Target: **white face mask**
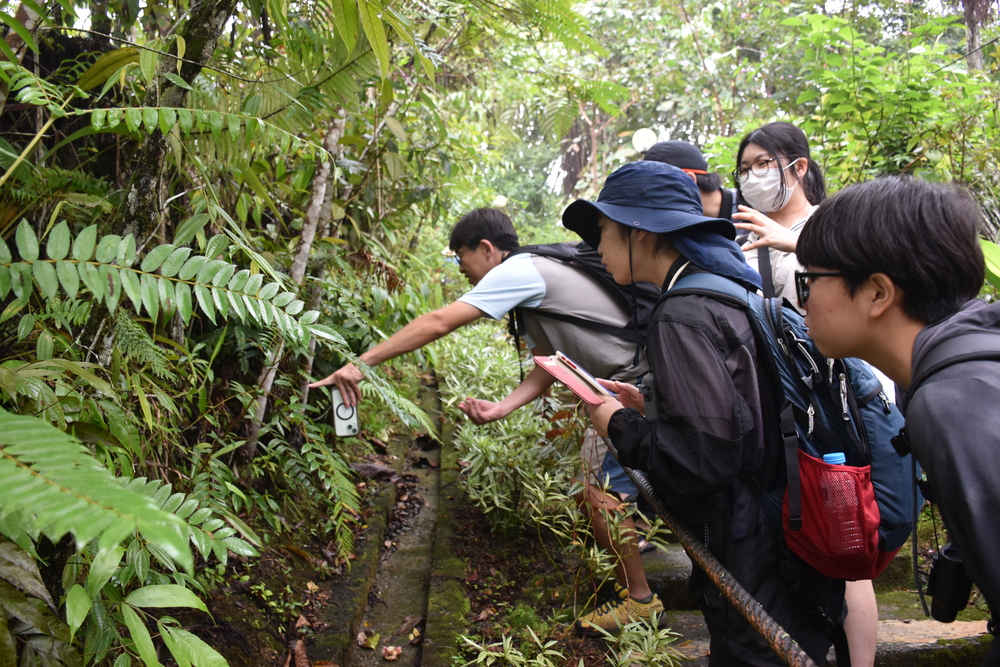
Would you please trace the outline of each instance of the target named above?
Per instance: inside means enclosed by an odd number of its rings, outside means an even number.
[[[758,176],[752,172],[748,172],[746,180],[740,185],[740,191],[744,198],[751,207],[763,213],[767,213],[781,210],[788,202],[798,184],[798,181],[790,187],[786,186],[780,197],[782,172],[793,166],[799,159],[795,159],[783,169],[769,169],[764,176]]]

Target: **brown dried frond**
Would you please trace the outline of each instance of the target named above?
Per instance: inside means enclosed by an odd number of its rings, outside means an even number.
[[[295,667],[312,667],[312,664],[309,659],[305,647],[305,643],[301,640],[295,640],[292,644],[291,651],[294,658],[294,663]]]
[[[385,287],[391,293],[396,293],[405,285],[405,281],[399,276],[391,266],[375,258],[367,252],[357,251],[347,256],[348,261],[357,272]]]

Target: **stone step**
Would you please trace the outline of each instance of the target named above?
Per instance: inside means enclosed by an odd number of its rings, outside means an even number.
[[[916,592],[898,589],[913,585],[908,555],[896,558],[884,574],[875,582],[879,611],[879,628],[876,664],[880,667],[909,667],[916,664],[965,665],[975,666],[979,664],[992,639],[985,632],[985,614],[971,609],[961,613],[956,623],[943,624],[923,616]],[[674,646],[686,657],[694,661],[684,665],[699,667],[708,666],[709,635],[701,613],[697,611],[697,604],[687,586],[692,564],[680,544],[667,544],[643,555],[643,564],[651,589],[658,594],[668,612],[668,626],[682,637]],[[832,650],[828,660],[836,665]]]
[[[680,544],[668,543],[642,555],[644,570],[650,587],[660,598],[667,610],[686,610],[695,609],[699,606],[689,590],[688,582],[691,572],[691,561]]]
[[[911,667],[915,665],[960,665],[974,667],[980,664],[992,638],[985,634],[985,621],[957,621],[951,624],[943,624],[931,619],[910,621],[890,618],[880,619],[879,624],[876,664],[880,667]],[[700,612],[672,611],[667,613],[667,626],[681,636],[673,647],[690,662],[685,662],[685,667],[708,667],[710,642],[708,631]],[[832,649],[827,659],[831,665],[837,664]]]

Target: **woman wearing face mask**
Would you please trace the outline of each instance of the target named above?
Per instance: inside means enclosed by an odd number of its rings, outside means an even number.
[[[800,230],[818,204],[826,198],[825,182],[817,164],[811,160],[806,135],[795,126],[784,122],[774,122],[761,127],[747,134],[740,143],[734,175],[742,199],[748,206],[739,205],[739,212],[732,216],[737,227],[751,232],[748,242],[743,246],[748,263],[762,275],[764,296],[784,297],[797,306],[794,283],[794,271],[800,270],[794,254],[794,247]]]
[[[826,197],[824,178],[817,164],[811,160],[806,135],[798,128],[786,122],[773,122],[751,132],[742,139],[737,155],[737,168],[734,174],[742,197],[750,206],[741,206],[733,218],[736,227],[751,232],[748,241],[742,246],[747,262],[761,274],[764,295],[783,297],[799,309],[794,283],[794,272],[800,269],[795,253],[799,233],[815,209]],[[874,664],[877,636],[877,605],[871,580],[847,582],[845,594],[848,611],[845,626],[853,667],[869,667]],[[891,384],[886,377],[882,385],[891,389]]]

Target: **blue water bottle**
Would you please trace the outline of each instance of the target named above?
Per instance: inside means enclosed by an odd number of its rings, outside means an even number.
[[[837,548],[845,557],[865,548],[864,535],[857,519],[857,508],[859,500],[848,473],[841,471],[825,471],[822,477],[822,495],[825,503],[826,515],[828,522],[828,535],[838,535]],[[841,451],[822,455],[824,463],[835,465],[846,465],[846,456]]]
[[[829,453],[823,455],[822,459],[825,463],[835,465],[846,465],[846,455],[841,452],[836,452],[834,453]]]

